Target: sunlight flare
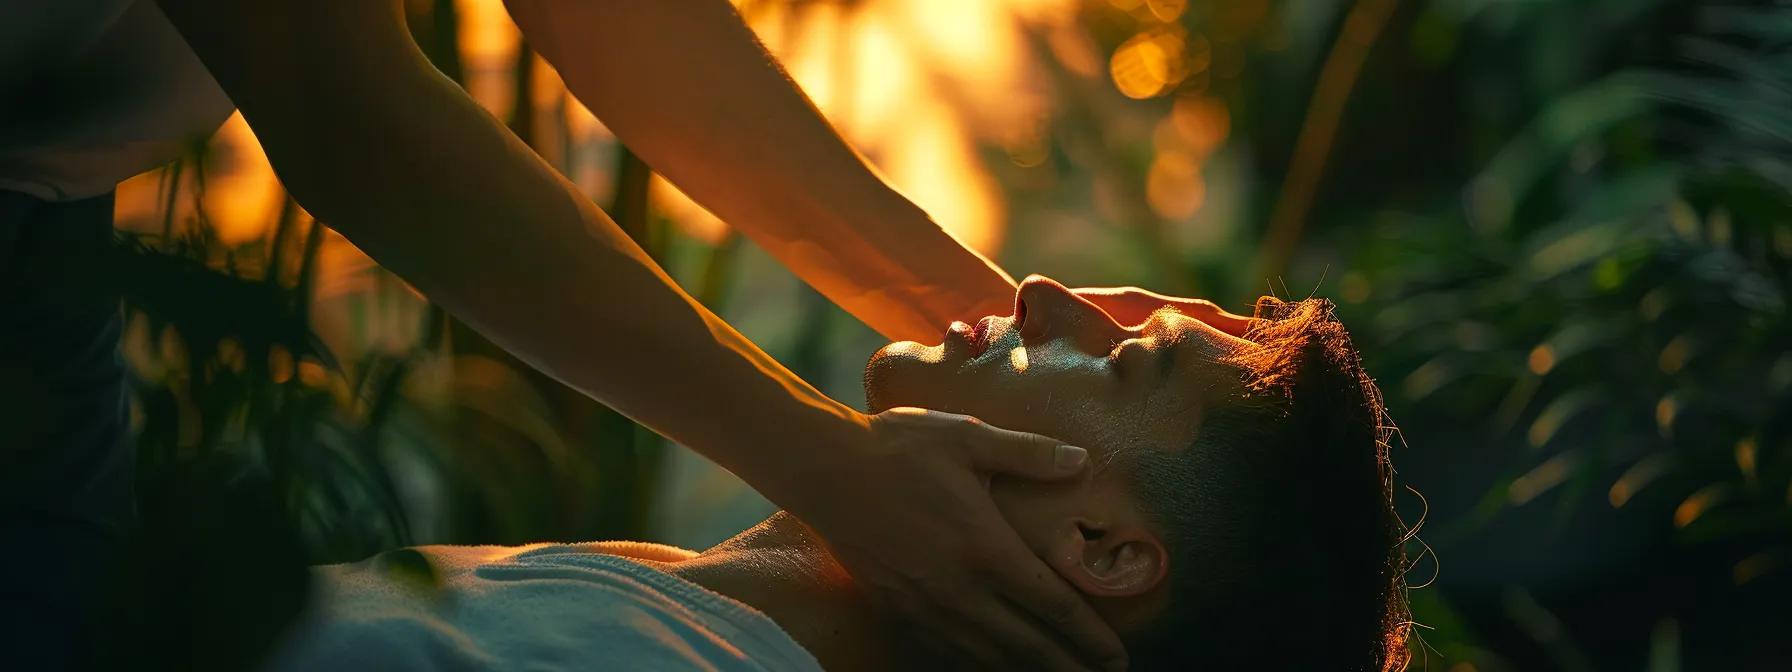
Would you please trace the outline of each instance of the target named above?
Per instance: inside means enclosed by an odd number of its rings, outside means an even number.
[[[1009,360],[1011,365],[1015,371],[1023,373],[1027,371],[1029,364],[1028,356],[1024,347],[1015,347],[1009,351]]]

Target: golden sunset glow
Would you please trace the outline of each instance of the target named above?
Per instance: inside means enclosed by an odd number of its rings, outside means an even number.
[[[197,203],[191,190],[180,190],[175,200],[173,213],[176,226],[197,214],[201,207],[223,244],[236,245],[257,240],[277,217],[285,198],[270,164],[255,137],[240,113],[235,113],[220,127],[210,143],[203,199]],[[138,175],[120,184],[116,195],[115,218],[123,230],[149,233],[161,231],[164,202],[168,195],[168,180],[175,178],[170,170],[158,169]],[[181,173],[182,185],[190,186],[194,178],[191,170]]]
[[[670,219],[687,235],[712,245],[720,241],[727,232],[726,224],[687,196],[660,175],[656,174],[650,179],[649,198],[653,208]]]
[[[966,244],[990,255],[999,251],[1008,232],[1008,198],[990,172],[984,152],[996,147],[1020,167],[1038,166],[1047,158],[1051,95],[1025,31],[1045,37],[1044,46],[1071,71],[1107,80],[1124,95],[1144,99],[1167,94],[1186,78],[1209,67],[1212,49],[1204,36],[1187,32],[1175,21],[1188,9],[1184,0],[1156,0],[1113,3],[1153,25],[1104,55],[1077,24],[1077,3],[1067,0],[875,0],[858,4],[737,2],[750,25],[824,114],[890,183]],[[1213,98],[1183,95],[1159,125],[1155,154],[1138,195],[1157,216],[1172,220],[1192,218],[1207,200],[1202,165],[1230,132],[1226,106]],[[589,196],[603,204],[612,196],[615,139],[585,107],[570,97],[553,71],[537,57],[530,67],[535,146]],[[232,159],[210,172],[204,207],[226,242],[248,242],[262,235],[275,217],[284,195],[241,116],[233,116],[213,142]],[[514,107],[521,35],[499,0],[455,0],[464,83],[472,97],[495,116],[507,119]],[[725,224],[656,175],[650,191],[650,205],[690,237],[710,244],[722,238]],[[118,201],[118,219],[155,232],[165,175],[158,170],[122,185]],[[191,215],[191,205],[177,205],[177,218]],[[344,261],[359,270],[368,263]]]
[[[1153,162],[1147,177],[1147,199],[1150,206],[1161,218],[1174,220],[1190,217],[1200,208],[1205,199],[1205,183],[1202,178],[1197,161],[1187,153],[1172,151],[1161,151]]]
[[[1059,3],[1023,3],[1011,8],[1000,2],[884,2],[868,2],[848,9],[828,4],[798,5],[787,11],[754,11],[747,19],[805,92],[844,135],[899,190],[931,214],[948,231],[973,248],[990,254],[999,248],[1006,231],[1006,202],[979,155],[980,148],[999,144],[1019,125],[1043,109],[1044,92],[1038,91],[1017,23],[1019,16],[1060,16]]]
[[[1134,99],[1175,95],[1149,128],[1151,157],[1134,192],[1097,188],[1097,202],[1140,201],[1153,216],[1190,225],[1210,199],[1204,167],[1232,132],[1227,105],[1179,83],[1209,68],[1212,49],[1205,36],[1187,31],[1177,20],[1189,9],[1183,0],[1114,2],[1141,23],[1137,33],[1117,46],[1102,47],[1079,22],[1085,7],[1072,0],[871,0],[857,4],[737,1],[746,20],[812,101],[879,174],[963,243],[988,255],[999,255],[1010,230],[1010,197],[991,166],[1038,170],[1063,149],[1053,135],[1056,95],[1044,61]],[[595,202],[606,206],[615,196],[618,142],[537,55],[521,70],[522,36],[499,0],[454,0],[463,84],[479,104],[500,120],[514,117],[519,71],[529,79],[530,144]],[[209,143],[203,198],[195,196],[193,171],[187,166],[172,191],[176,170],[153,170],[120,185],[115,217],[124,230],[158,235],[166,225],[178,237],[201,212],[224,245],[264,243],[287,200],[253,133],[239,114],[232,116]],[[368,348],[397,352],[416,340],[426,302],[410,287],[377,271],[377,265],[341,236],[327,231],[320,243],[312,298],[319,334],[332,349],[351,354]],[[651,212],[692,240],[713,246],[727,236],[726,224],[656,173],[647,191]],[[309,216],[298,210],[298,236],[311,225]],[[1026,368],[1025,352],[1012,355],[1017,370]],[[277,369],[290,377],[296,365],[286,362]]]
[[[520,33],[504,8],[501,0],[454,0],[459,22],[458,44],[464,70],[463,85],[472,97],[490,112],[501,118],[508,114],[514,103],[513,73],[516,56],[521,39]]]
[[[270,164],[254,134],[240,113],[234,113],[219,131],[214,143],[228,153],[232,169],[208,178],[205,195],[205,207],[221,239],[228,244],[240,244],[261,237],[268,222],[276,218],[284,200],[284,194]]]

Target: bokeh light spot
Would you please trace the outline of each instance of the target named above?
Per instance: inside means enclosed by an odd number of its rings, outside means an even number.
[[[1782,554],[1771,551],[1754,554],[1734,564],[1732,575],[1733,581],[1736,586],[1743,586],[1765,575],[1774,569],[1784,564]]]
[[[270,348],[268,355],[268,368],[270,379],[276,383],[285,383],[292,378],[294,371],[294,363],[292,355],[284,346],[276,345]]]
[[[1110,61],[1110,74],[1116,86],[1122,94],[1135,99],[1151,98],[1170,91],[1194,70],[1204,69],[1211,60],[1211,47],[1204,38],[1197,36],[1193,43],[1196,48],[1190,49],[1190,43],[1179,28],[1173,27],[1139,34],[1119,45]]]
[[[1672,435],[1673,425],[1679,410],[1679,402],[1670,394],[1660,399],[1655,408],[1655,417],[1659,431],[1664,437]]]
[[[1187,143],[1190,149],[1202,155],[1208,154],[1228,137],[1230,130],[1230,113],[1224,102],[1216,98],[1205,96],[1184,96],[1177,99],[1173,106],[1170,118],[1181,139]]]
[[[310,358],[305,358],[299,362],[296,368],[296,376],[301,384],[311,387],[318,388],[324,387],[328,381],[328,372],[320,362]]]
[[[1683,528],[1691,524],[1727,498],[1727,488],[1722,484],[1714,484],[1702,488],[1686,498],[1676,509],[1674,515],[1674,523],[1676,527]]]
[[[1614,483],[1608,493],[1609,501],[1614,508],[1622,507],[1644,488],[1668,472],[1671,462],[1666,454],[1657,454],[1646,458],[1626,470]]]
[[[1205,184],[1201,176],[1199,167],[1193,159],[1182,152],[1160,152],[1149,169],[1147,180],[1147,201],[1154,212],[1165,219],[1176,220],[1188,218],[1198,211],[1205,199]]]
[[[1370,283],[1362,273],[1351,272],[1346,274],[1340,279],[1339,286],[1340,296],[1348,303],[1362,303],[1370,297],[1372,289]]]
[[[1756,478],[1758,447],[1757,440],[1753,436],[1741,439],[1735,447],[1735,458],[1739,471],[1748,479],[1752,481]]]
[[[1670,341],[1661,351],[1658,358],[1658,367],[1664,374],[1675,374],[1683,368],[1689,358],[1690,348],[1686,335],[1681,335]]]
[[[1180,18],[1187,8],[1187,0],[1147,0],[1146,5],[1153,16],[1163,22],[1172,22]]]
[[[1515,505],[1521,505],[1529,501],[1566,481],[1576,461],[1570,454],[1560,454],[1552,457],[1525,474],[1515,479],[1510,485],[1507,492],[1509,501]]]
[[[1540,344],[1531,351],[1527,359],[1528,366],[1531,372],[1537,375],[1545,375],[1554,367],[1556,360],[1553,350],[1548,344]]]

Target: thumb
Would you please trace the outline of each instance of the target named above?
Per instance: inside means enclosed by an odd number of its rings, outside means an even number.
[[[1007,474],[1042,480],[1057,480],[1080,473],[1088,463],[1088,451],[1082,448],[1068,445],[1043,435],[1013,431],[980,424],[974,426],[977,436],[970,441],[972,459],[975,467],[983,471]]]

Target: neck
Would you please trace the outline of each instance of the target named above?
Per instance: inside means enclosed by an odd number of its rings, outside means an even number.
[[[665,571],[747,604],[767,614],[817,659],[824,669],[907,669],[925,665],[904,631],[873,611],[823,544],[806,526],[788,514],[782,512],[689,560],[660,565]]]

